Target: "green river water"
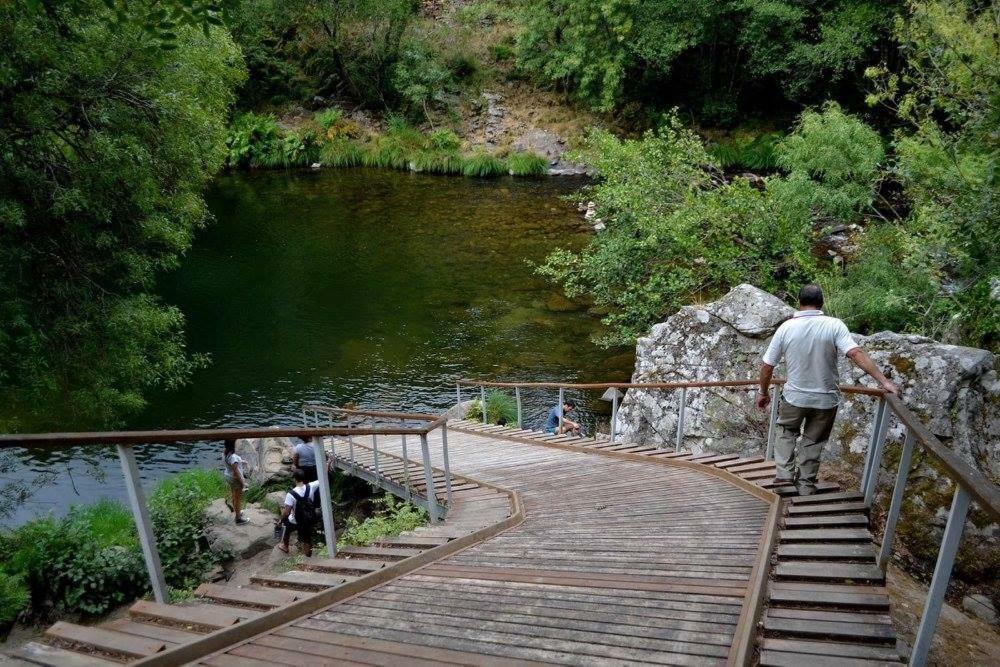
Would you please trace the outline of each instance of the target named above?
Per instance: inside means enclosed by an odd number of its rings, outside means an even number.
[[[189,350],[210,354],[213,361],[182,390],[151,396],[149,408],[130,422],[129,428],[256,426],[301,423],[301,405],[310,401],[416,411],[440,411],[454,403],[456,377],[535,380],[627,380],[634,362],[631,349],[605,350],[590,342],[599,329],[598,318],[534,275],[528,261],[539,261],[556,246],[579,248],[589,236],[573,205],[559,198],[580,188],[581,180],[559,178],[482,180],[359,169],[236,174],[219,177],[207,197],[217,221],[201,233],[179,270],[163,278],[159,293],[186,313]],[[56,480],[38,492],[12,521],[16,522],[51,509],[60,513],[66,503],[122,496],[115,452],[72,449],[23,456],[26,469],[56,471]],[[143,475],[148,481],[194,465],[217,465],[217,445],[203,444],[183,448],[150,446],[137,453]],[[538,425],[556,392],[531,392],[524,395],[526,423]],[[605,406],[593,396],[582,396],[588,422]]]

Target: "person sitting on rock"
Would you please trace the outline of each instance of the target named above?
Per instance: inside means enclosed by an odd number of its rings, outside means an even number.
[[[231,495],[231,508],[235,515],[235,523],[240,526],[250,522],[241,513],[242,496],[248,485],[244,474],[245,462],[235,451],[235,440],[225,440],[224,445],[224,474],[228,483]]]
[[[571,401],[565,401],[562,407],[562,424],[560,425],[559,405],[555,406],[549,411],[545,425],[545,431],[557,435],[570,434],[578,436],[582,436],[582,429],[581,425],[567,418],[567,414],[571,412],[575,407],[575,403]]]
[[[822,290],[817,284],[807,284],[799,292],[799,311],[777,329],[763,357],[760,371],[757,407],[764,412],[772,401],[768,392],[774,369],[783,357],[786,362],[787,375],[778,409],[777,425],[780,429],[774,445],[774,456],[776,468],[775,485],[795,484],[800,495],[815,494],[821,454],[832,430],[839,403],[838,376],[838,357],[844,354],[879,383],[884,390],[893,394],[899,393],[896,385],[889,381],[864,350],[856,344],[847,327],[841,320],[824,315],[821,309],[824,302]]]
[[[293,453],[293,466],[301,469],[306,475],[306,482],[312,482],[318,480],[317,468],[313,446],[313,440],[311,436],[303,437],[301,443],[295,445]]]
[[[280,523],[285,527],[281,543],[277,548],[289,554],[291,532],[292,528],[296,529],[299,549],[307,557],[311,556],[313,537],[319,511],[318,501],[319,495],[318,481],[307,481],[305,472],[301,468],[295,467],[292,473],[295,486],[286,495],[282,509]]]

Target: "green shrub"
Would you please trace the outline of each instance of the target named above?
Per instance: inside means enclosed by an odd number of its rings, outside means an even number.
[[[776,147],[784,135],[775,131],[752,136],[736,137],[732,139],[713,144],[708,149],[709,154],[717,160],[722,168],[740,168],[758,171],[773,171],[777,166]]]
[[[202,474],[184,473],[191,477],[180,482],[157,488],[149,499],[149,506],[161,562],[168,585],[175,588],[190,588],[198,584],[206,571],[216,562],[230,554],[217,554],[207,549],[203,543],[208,521],[205,509],[214,498],[206,490],[217,490],[213,483],[203,485],[204,478]]]
[[[345,529],[341,532],[338,544],[342,546],[346,545],[367,546],[380,537],[396,535],[402,532],[414,529],[426,523],[427,515],[425,510],[399,500],[387,492],[383,498],[374,501],[379,506],[374,515],[361,522],[351,516],[346,522]]]
[[[0,568],[0,641],[5,635],[4,628],[16,620],[27,607],[30,597],[28,589],[21,577],[9,574]]]
[[[273,150],[273,145],[279,141],[280,130],[275,118],[271,115],[264,115],[250,112],[236,115],[231,122],[226,142],[228,150],[226,164],[230,167],[258,166],[263,158]]]
[[[430,143],[433,148],[438,150],[457,151],[461,145],[461,140],[451,129],[437,129],[432,132],[429,137]]]
[[[535,153],[525,152],[520,152],[509,155],[506,159],[508,173],[513,176],[539,176],[548,174],[548,161],[542,156]]]
[[[214,469],[196,468],[173,475],[160,481],[155,488],[150,497],[150,505],[168,502],[170,498],[181,492],[190,492],[191,496],[196,499],[196,507],[203,510],[215,499],[227,497],[228,493],[228,486],[224,476],[220,471]]]
[[[467,176],[478,177],[494,177],[502,175],[506,173],[506,169],[503,161],[491,155],[484,152],[478,152],[466,158],[464,162],[462,173]]]
[[[332,107],[319,111],[314,114],[314,119],[317,124],[325,130],[328,130],[343,118],[343,111],[336,107]]]
[[[517,406],[516,399],[508,393],[498,389],[491,389],[486,392],[486,411],[487,423],[494,424],[517,424]],[[465,419],[475,421],[482,421],[482,409],[480,400],[476,399],[471,404],[465,415]]]

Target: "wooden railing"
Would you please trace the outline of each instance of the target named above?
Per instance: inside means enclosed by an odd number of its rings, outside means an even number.
[[[168,602],[169,598],[145,497],[141,485],[133,447],[150,444],[183,443],[281,437],[312,438],[317,468],[326,545],[331,558],[336,552],[336,537],[332,508],[326,461],[325,438],[368,436],[413,435],[420,438],[424,457],[425,474],[428,481],[428,509],[432,522],[439,519],[438,505],[434,490],[427,439],[428,434],[438,428],[446,429],[446,417],[432,415],[351,410],[342,410],[353,417],[399,421],[401,426],[356,427],[350,424],[346,426],[317,426],[262,428],[239,428],[139,431],[16,434],[0,435],[0,448],[34,448],[80,446],[116,446],[121,464],[130,506],[136,526],[154,597],[159,602]],[[421,426],[407,427],[404,423],[418,421]],[[446,478],[450,489],[450,473]],[[446,448],[446,435],[442,441]]]
[[[972,500],[995,519],[1000,519],[1000,488],[946,447],[906,406],[900,398],[881,389],[841,385],[840,392],[873,397],[877,402],[859,487],[869,509],[874,499],[882,464],[891,412],[905,428],[903,447],[892,490],[889,510],[877,562],[884,572],[888,564],[915,446],[919,446],[937,462],[956,486],[926,602],[911,654],[911,664],[922,666],[926,663]],[[684,437],[686,404],[688,389],[724,388],[734,390],[748,390],[759,386],[756,380],[688,382],[608,382],[586,383],[530,382],[501,382],[478,380],[459,380],[456,384],[456,399],[462,404],[462,387],[478,387],[485,423],[486,387],[514,389],[517,403],[518,427],[522,429],[521,389],[557,389],[560,427],[566,390],[605,390],[675,391],[679,392],[676,440],[676,448],[680,450]],[[772,460],[776,428],[778,388],[784,381],[774,379],[765,458]],[[619,394],[614,392],[612,398],[611,439],[617,439]]]

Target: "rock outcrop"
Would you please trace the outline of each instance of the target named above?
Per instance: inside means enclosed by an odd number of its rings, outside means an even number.
[[[854,336],[901,391],[902,400],[943,443],[994,482],[1000,481],[1000,388],[994,355],[984,350],[944,344],[919,336],[883,332],[868,336]],[[740,285],[716,302],[686,307],[651,329],[649,335],[638,340],[633,382],[755,380],[762,355],[776,328],[795,312],[775,297],[750,285]],[[754,384],[742,392],[716,388],[687,390],[685,449],[760,454],[766,443],[767,418],[754,408]],[[910,476],[897,538],[910,560],[925,568],[933,565],[952,492],[950,482],[936,470],[930,457],[918,452]],[[831,438],[824,452],[824,472],[846,482],[857,481],[869,440],[876,400],[864,395],[844,395]],[[619,431],[626,440],[675,446],[679,391],[628,391],[619,412]],[[958,577],[987,591],[995,602],[1000,602],[998,527],[974,512],[967,525],[956,571]],[[889,426],[887,451],[875,513],[884,511],[903,434],[903,426],[893,418]],[[846,359],[840,360],[840,384],[875,386],[873,381]],[[779,366],[775,376],[783,376],[784,368]]]
[[[282,437],[280,438],[263,438],[241,439],[236,441],[236,451],[246,462],[246,473],[249,482],[259,484],[290,479],[292,456],[294,446],[290,438]]]
[[[235,525],[233,513],[222,499],[218,499],[207,508],[208,524],[206,534],[211,550],[231,553],[235,558],[246,559],[272,548],[273,538],[274,514],[259,506],[250,504],[243,508],[243,516],[250,520],[247,524]]]

